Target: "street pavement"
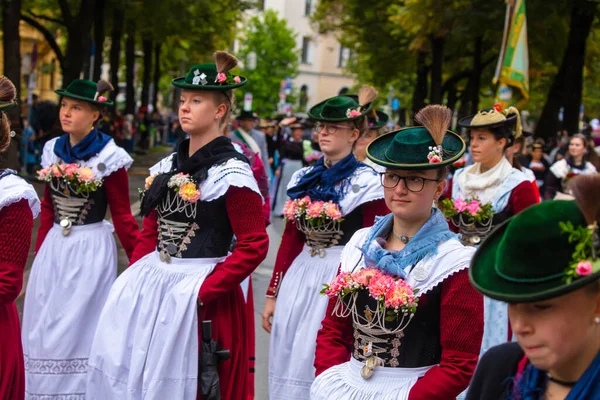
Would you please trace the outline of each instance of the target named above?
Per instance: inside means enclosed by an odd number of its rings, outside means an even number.
[[[272,225],[267,228],[270,240],[268,256],[252,275],[255,310],[256,344],[256,377],[255,400],[267,400],[269,335],[261,328],[261,314],[265,304],[265,293],[268,286],[275,261],[276,254],[283,230],[283,221],[279,218],[272,218]],[[129,177],[129,192],[133,215],[141,226],[141,219],[139,215],[139,193],[138,188],[143,188],[145,179],[148,175],[148,168],[172,152],[169,148],[163,147],[150,152],[150,154],[134,156],[134,162],[128,173]],[[20,316],[22,316],[23,301],[26,294],[26,286],[34,256],[34,248],[39,227],[39,217],[35,222],[30,251],[24,276],[23,290],[16,302]],[[128,264],[128,259],[116,235],[115,235],[118,251],[118,273],[124,271]],[[36,181],[31,181],[41,199],[43,197],[44,185]],[[106,217],[110,222],[110,209]]]

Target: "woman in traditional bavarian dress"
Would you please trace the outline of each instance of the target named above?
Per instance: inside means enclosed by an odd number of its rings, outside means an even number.
[[[482,357],[472,380],[467,400],[500,400],[511,399],[536,400],[551,399],[584,400],[600,399],[600,240],[598,236],[598,225],[600,214],[600,176],[576,176],[569,184],[575,201],[550,200],[528,208],[499,227],[484,241],[475,254],[469,271],[473,286],[484,295],[507,303],[510,322],[518,343],[506,343],[493,348]]]
[[[294,175],[287,191],[290,199],[285,208],[286,224],[269,288],[263,318],[263,326],[271,335],[269,358],[269,399],[308,399],[310,387],[314,378],[314,356],[316,336],[327,305],[326,299],[319,295],[322,285],[329,282],[335,275],[338,267],[341,250],[356,230],[373,224],[375,216],[388,213],[376,172],[371,168],[357,161],[352,151],[357,139],[368,130],[366,117],[377,94],[373,88],[363,87],[357,96],[337,96],[318,104],[309,110],[309,116],[317,122],[318,140],[324,156],[313,166],[302,169]],[[272,325],[270,319],[274,314]]]
[[[26,367],[26,385],[27,399],[57,398],[84,399],[88,356],[96,325],[105,300],[117,274],[117,251],[113,233],[113,226],[128,256],[131,256],[139,231],[138,225],[131,213],[127,170],[134,160],[109,137],[94,127],[102,107],[114,105],[103,93],[113,89],[109,82],[101,81],[97,84],[86,80],[75,80],[64,90],[57,91],[60,97],[60,121],[65,134],[46,143],[42,156],[42,168],[38,178],[47,182],[42,203],[41,221],[36,244],[36,254],[27,286],[23,317],[23,343]],[[103,220],[109,207],[113,224]]]
[[[440,211],[431,205],[445,190],[447,167],[460,158],[467,147],[459,135],[447,130],[452,117],[451,111],[444,106],[432,105],[420,111],[414,118],[424,125],[391,132],[373,141],[367,149],[367,157],[387,170],[380,175],[386,203],[392,212],[378,220],[373,227],[357,231],[342,251],[340,273],[323,292],[331,299],[317,339],[315,366],[317,377],[311,388],[311,399],[394,400],[451,400],[466,388],[477,363],[483,328],[483,299],[470,285],[467,269],[474,250],[461,244],[456,234],[452,232]]]
[[[216,52],[215,57],[216,64],[198,64],[193,66],[185,77],[173,79],[173,85],[181,89],[179,116],[182,128],[191,137],[180,143],[176,152],[151,168],[142,202],[143,229],[130,266],[115,282],[101,315],[90,356],[86,399],[118,400],[137,399],[197,399],[199,390],[199,362],[199,318],[212,321],[212,337],[222,347],[230,351],[231,358],[219,365],[220,397],[225,400],[247,399],[248,349],[244,338],[247,333],[246,306],[241,284],[267,255],[268,244],[260,192],[247,159],[233,147],[229,138],[220,134],[221,123],[230,115],[233,104],[233,89],[245,85],[246,79],[229,73],[238,61],[227,52]],[[230,256],[229,252],[234,234],[237,242]],[[211,338],[202,337],[203,342]]]
[[[596,175],[597,171],[593,164],[586,160],[587,144],[587,138],[582,134],[575,134],[569,141],[568,153],[566,157],[554,163],[550,168],[550,172],[547,176],[547,181],[545,199],[572,199],[570,192],[569,194],[568,184],[569,180],[579,174],[590,175]]]
[[[34,218],[40,213],[40,203],[34,188],[18,176],[15,171],[8,169],[0,170],[0,241],[1,245],[0,254],[0,398],[4,400],[20,400],[24,398],[25,376],[18,311],[14,302],[20,293],[23,282],[23,273],[29,252]],[[16,105],[16,90],[12,82],[4,76],[0,76],[0,152],[6,151],[15,132],[11,132],[9,120],[5,113]]]
[[[476,114],[459,120],[459,125],[470,130],[470,149],[474,164],[456,171],[453,177],[450,202],[441,201],[441,208],[450,219],[451,223],[462,235],[462,241],[464,245],[477,246],[493,228],[513,215],[538,202],[538,197],[529,178],[521,171],[513,167],[505,156],[505,151],[521,134],[521,125],[519,111],[513,107],[503,111],[498,107],[481,111]],[[482,353],[491,347],[511,339],[506,308],[506,304],[484,297],[484,335],[482,345]]]

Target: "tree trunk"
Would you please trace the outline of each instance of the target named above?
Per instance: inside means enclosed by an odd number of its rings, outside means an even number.
[[[96,0],[96,8],[94,18],[94,39],[95,47],[92,80],[96,82],[101,78],[103,59],[103,54],[105,34],[104,23],[105,25],[105,14],[106,0]]]
[[[456,87],[456,85],[450,85],[448,88],[447,102],[446,106],[452,110],[454,111],[455,108],[458,101],[458,91]]]
[[[113,27],[111,35],[110,65],[110,80],[115,89],[114,95],[115,99],[119,92],[119,72],[121,49],[121,45],[123,34],[124,12],[123,8],[117,6],[114,11],[113,18]]]
[[[2,23],[4,60],[3,65],[4,75],[13,82],[20,97],[21,93],[21,64],[20,43],[19,26],[22,0],[2,0]]]
[[[552,85],[535,132],[536,136],[545,137],[551,137],[560,129],[558,115],[560,108],[564,106],[564,117],[563,128],[571,134],[578,132],[579,115],[582,95],[583,79],[583,71],[587,38],[590,32],[597,8],[597,3],[584,0],[575,0],[573,4],[567,45],[559,71]]]
[[[481,76],[483,71],[482,56],[483,48],[482,50],[483,36],[479,36],[475,38],[475,42],[473,60],[473,68],[472,75],[469,82],[469,91],[470,113],[475,115],[478,111],[479,105],[479,98],[481,83]]]
[[[417,113],[421,109],[425,106],[425,101],[427,96],[428,88],[427,82],[428,68],[426,64],[427,52],[419,52],[417,56],[417,77],[414,90],[413,97],[413,115]]]
[[[153,83],[154,89],[152,101],[153,108],[157,110],[158,102],[159,84],[161,71],[160,68],[160,63],[161,43],[157,42],[154,48],[154,74]]]
[[[147,106],[149,103],[149,91],[151,80],[152,75],[153,45],[153,41],[150,39],[144,39],[142,42],[144,56],[143,57],[143,78],[142,83],[141,102],[141,106]]]
[[[136,32],[135,22],[130,21],[127,26],[127,37],[125,46],[126,56],[126,99],[125,114],[135,114],[135,109],[136,105],[134,80],[135,70],[135,30]]]
[[[441,104],[442,100],[442,72],[444,49],[444,41],[443,37],[433,37],[431,40],[432,56],[431,81],[430,104]]]
[[[93,13],[89,12],[89,8],[94,9],[95,5],[95,0],[82,0],[80,6],[77,16],[68,14],[68,5],[61,7],[62,11],[62,16],[66,26],[68,40],[65,55],[63,75],[63,85],[67,85],[74,80],[79,78],[82,71],[89,75],[90,42],[91,38],[91,27],[93,23]]]

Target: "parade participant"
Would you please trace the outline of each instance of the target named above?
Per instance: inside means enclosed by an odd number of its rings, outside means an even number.
[[[389,116],[385,113],[372,109],[368,116],[369,129],[367,133],[359,138],[355,147],[354,152],[355,155],[358,160],[370,166],[379,172],[383,172],[386,169],[376,164],[366,157],[366,149],[369,143],[386,132],[386,126],[389,120]]]
[[[260,192],[247,158],[234,149],[229,138],[223,137],[220,130],[222,122],[227,120],[233,106],[233,89],[244,85],[248,80],[228,72],[238,64],[234,56],[220,50],[215,55],[215,64],[194,64],[185,77],[173,79],[173,86],[182,89],[178,114],[182,127],[191,137],[178,145],[177,152],[167,157],[151,168],[142,201],[143,229],[132,259],[133,264],[115,281],[101,315],[90,356],[86,399],[197,399],[199,383],[199,320],[212,320],[212,337],[221,347],[230,351],[231,358],[219,364],[220,393],[222,400],[247,399],[248,349],[244,338],[248,329],[244,296],[240,285],[266,256],[268,244]],[[237,240],[233,251],[228,255],[234,235]]]
[[[519,111],[513,107],[503,110],[498,106],[494,108],[480,111],[475,115],[466,117],[459,121],[459,125],[470,130],[470,150],[474,164],[456,171],[453,177],[451,192],[452,208],[459,211],[459,215],[452,219],[452,224],[461,232],[464,245],[477,245],[496,226],[511,216],[538,202],[538,198],[530,180],[523,172],[513,167],[505,156],[505,152],[521,134],[521,125]],[[482,353],[493,346],[510,340],[510,336],[506,305],[488,298],[484,298],[484,334],[482,344]],[[490,211],[491,215],[480,214],[478,223],[472,224],[469,215],[465,217],[464,212],[468,212],[467,204],[478,204],[481,209]]]
[[[543,146],[541,143],[533,143],[531,151],[531,160],[528,164],[528,168],[533,171],[534,175],[535,175],[536,183],[539,189],[541,198],[545,198],[546,182],[549,169],[550,166],[544,157]]]
[[[289,139],[279,139],[279,152],[281,160],[278,168],[278,178],[275,182],[272,209],[275,216],[282,217],[283,215],[284,206],[288,199],[286,191],[294,175],[303,168],[304,164],[303,136],[304,130],[302,126],[298,124],[290,124],[292,131]],[[297,128],[292,128],[294,126]]]
[[[467,147],[459,135],[447,130],[452,118],[452,112],[444,106],[432,105],[421,110],[414,118],[425,126],[411,127],[392,132],[374,140],[367,148],[367,157],[387,170],[380,174],[387,205],[392,212],[377,221],[373,227],[357,231],[342,251],[340,273],[325,292],[330,298],[326,315],[318,335],[315,364],[317,377],[311,388],[311,400],[352,400],[451,400],[466,388],[477,363],[483,329],[483,299],[470,285],[467,271],[474,249],[461,244],[456,234],[452,232],[440,211],[431,205],[445,190],[447,167],[460,158]]]
[[[341,250],[356,230],[373,224],[375,216],[389,213],[383,198],[383,190],[379,184],[377,175],[373,169],[357,161],[352,151],[358,138],[368,130],[366,118],[378,93],[373,88],[366,86],[360,89],[359,95],[343,95],[327,99],[309,110],[309,117],[318,122],[315,128],[319,135],[318,140],[324,156],[313,166],[304,168],[294,174],[286,192],[291,200],[286,205],[284,212],[287,220],[271,281],[268,289],[262,324],[271,335],[269,355],[269,399],[308,399],[310,388],[315,376],[313,363],[317,332],[327,306],[327,300],[319,294],[322,285],[331,281],[337,271]],[[307,211],[305,216],[301,216],[301,210]]]
[[[258,119],[258,117],[255,112],[243,110],[240,114],[238,118],[239,125],[237,129],[233,131],[230,137],[233,142],[239,142],[244,144],[250,148],[254,152],[259,154],[265,168],[265,173],[268,174],[269,158],[266,138],[266,134],[260,130],[255,129]]]
[[[38,197],[33,187],[18,176],[14,170],[4,169],[0,171],[0,240],[2,247],[0,254],[0,398],[4,400],[23,400],[25,392],[25,373],[18,312],[14,302],[20,293],[23,282],[23,274],[29,252],[33,227],[33,219],[40,213],[40,205]],[[11,132],[9,120],[5,112],[16,106],[16,89],[12,82],[4,76],[0,76],[0,152],[6,151],[15,132]]]
[[[587,138],[581,134],[576,134],[570,138],[568,146],[568,152],[566,157],[554,163],[550,168],[550,173],[548,174],[547,185],[545,196],[546,199],[572,199],[568,189],[568,184],[569,180],[579,174],[592,175],[598,174],[596,168],[586,159],[587,145]]]
[[[522,134],[519,138],[515,139],[513,145],[509,147],[505,150],[505,156],[512,167],[524,173],[527,178],[532,184],[533,189],[535,194],[536,202],[540,202],[541,198],[535,175],[533,171],[528,168],[523,164],[527,158],[522,154],[522,150],[525,144],[525,138]]]
[[[42,170],[38,173],[39,179],[46,182],[36,246],[36,254],[28,281],[23,314],[23,344],[26,366],[26,391],[28,397],[75,397],[84,395],[88,356],[96,325],[105,300],[117,274],[117,250],[113,233],[113,226],[128,257],[131,257],[140,228],[131,213],[127,170],[133,161],[126,151],[116,145],[113,139],[96,128],[102,109],[114,105],[104,93],[113,90],[107,81],[94,82],[76,79],[66,89],[55,91],[60,97],[59,117],[64,135],[46,142],[42,156]],[[104,220],[109,206],[112,224]]]
[[[600,215],[600,176],[587,176],[575,177],[569,185],[576,201],[552,200],[528,208],[499,227],[485,240],[474,255],[470,270],[470,277],[474,287],[486,296],[508,303],[510,322],[518,343],[508,343],[492,348],[482,357],[472,381],[467,398],[472,400],[521,399],[535,400],[550,399],[585,400],[600,399],[600,258],[600,241],[598,237],[598,223]]]

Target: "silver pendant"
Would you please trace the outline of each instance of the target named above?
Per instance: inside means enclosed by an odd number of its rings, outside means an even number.
[[[175,254],[177,251],[177,246],[175,244],[171,243],[170,243],[166,246],[166,250],[170,255]]]
[[[417,266],[416,267],[410,274],[415,280],[416,281],[423,281],[427,278],[429,274],[429,270],[428,269],[425,265],[422,264]]]
[[[170,255],[164,250],[161,250],[159,254],[160,256],[160,260],[166,263],[170,263],[171,259]]]
[[[104,172],[106,169],[106,165],[102,162],[97,165],[97,168],[99,172]]]
[[[62,233],[64,237],[65,236],[69,235],[70,232],[72,227],[72,222],[68,219],[63,219],[60,221],[60,225],[62,229]]]
[[[357,193],[360,191],[360,186],[357,184],[353,184],[352,187],[352,192]]]
[[[469,238],[469,241],[474,245],[476,245],[480,243],[481,239],[479,236],[473,236]]]
[[[408,243],[410,239],[409,237],[405,235],[402,235],[400,236],[400,240],[403,244],[407,244]]]

